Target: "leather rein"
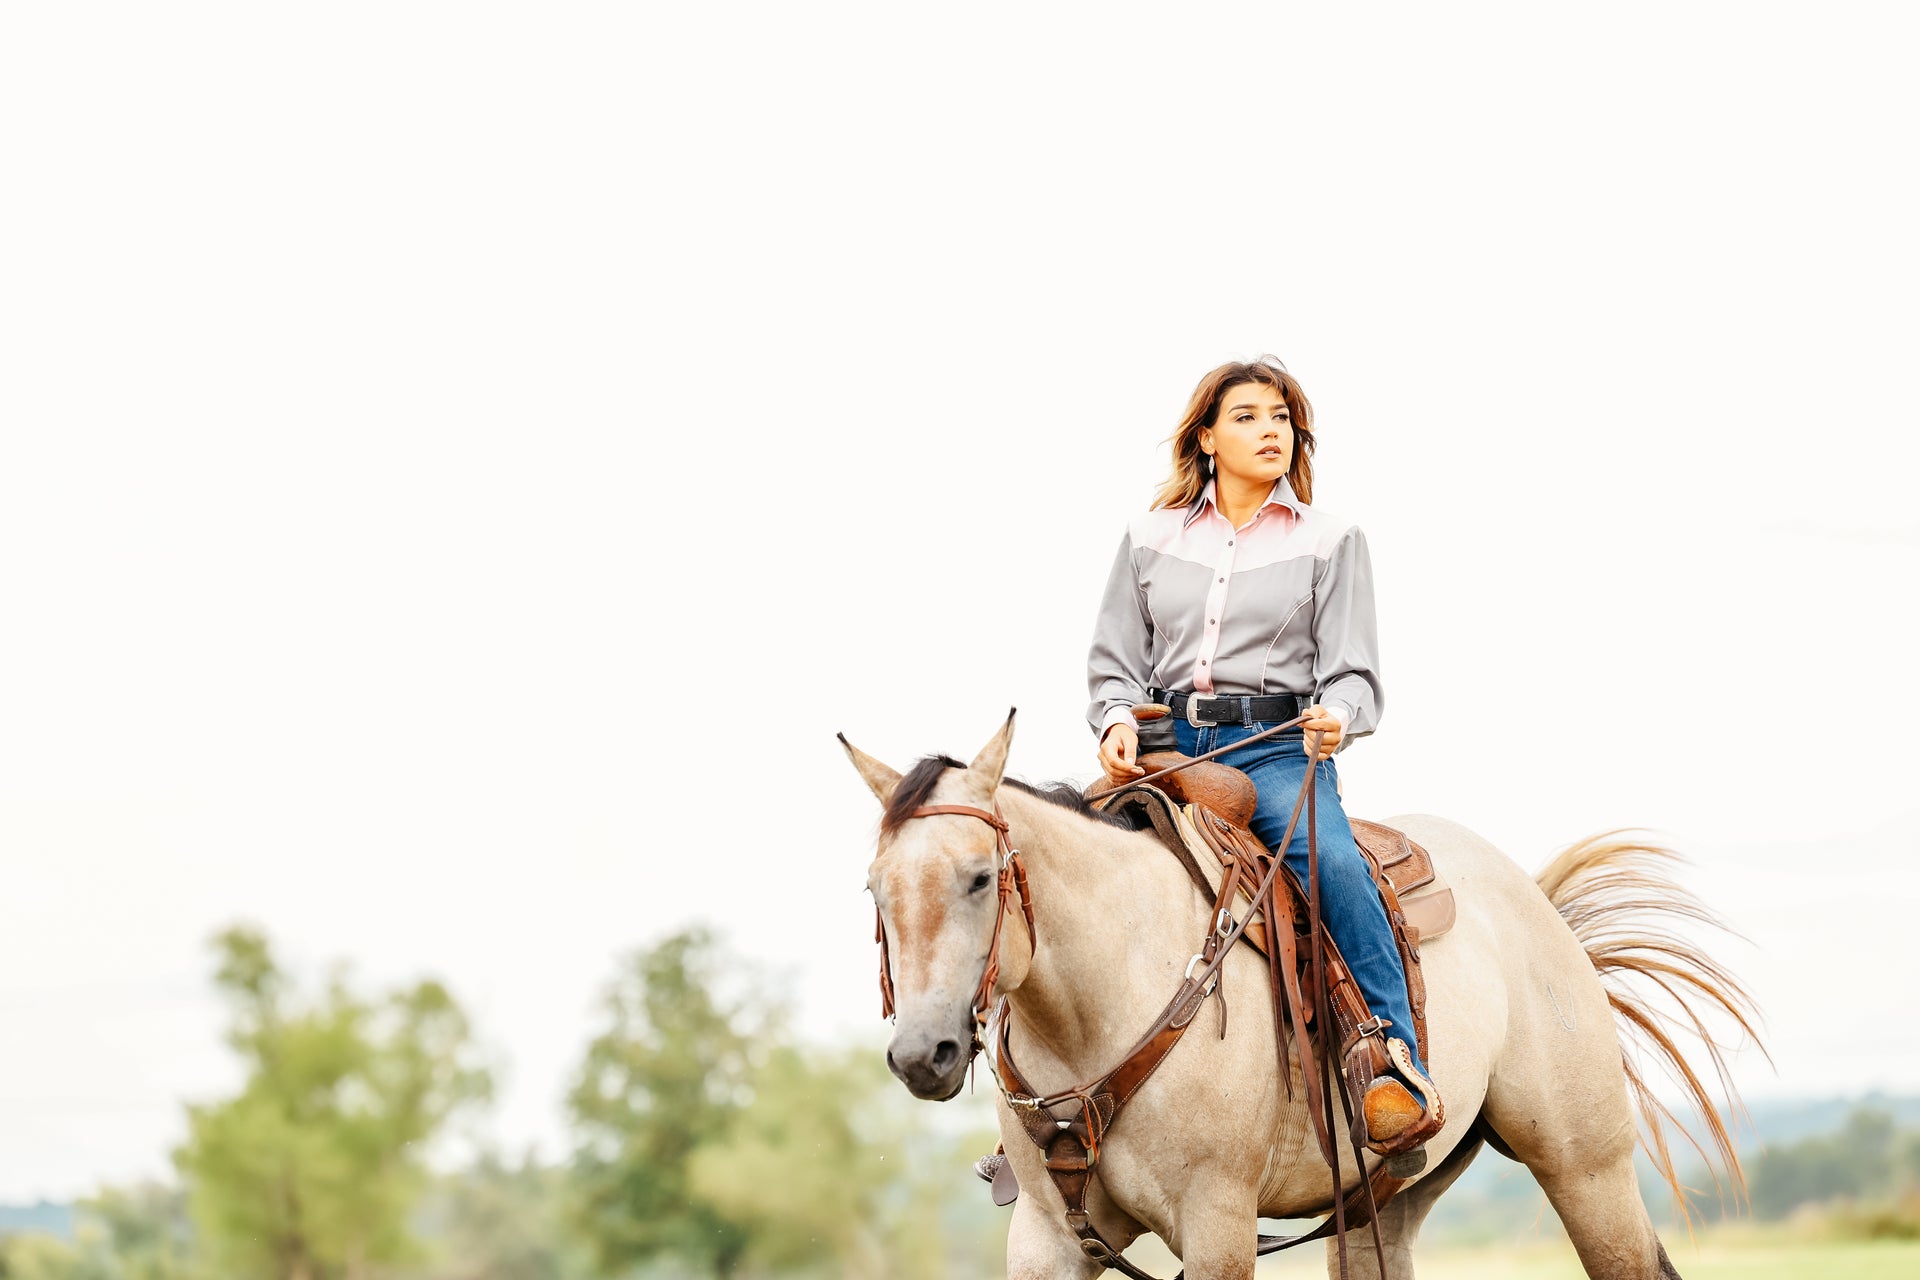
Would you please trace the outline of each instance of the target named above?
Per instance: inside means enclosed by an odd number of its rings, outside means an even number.
[[[1093,1225],[1086,1203],[1103,1138],[1126,1103],[1179,1042],[1210,995],[1221,1002],[1220,1036],[1225,1036],[1226,1005],[1217,977],[1228,955],[1262,908],[1274,903],[1275,881],[1303,812],[1307,820],[1313,974],[1322,1028],[1332,1029],[1319,935],[1318,857],[1314,791],[1320,733],[1310,734],[1314,764],[1308,768],[1282,841],[1251,896],[1252,907],[1236,919],[1232,909],[1251,862],[1238,856],[1227,862],[1200,949],[1189,961],[1179,989],[1118,1065],[1093,1081],[1043,1096],[1035,1095],[1013,1064],[1010,1047],[1010,1010],[1004,996],[995,1003],[1004,920],[1017,893],[1032,946],[1038,942],[1025,866],[996,803],[993,811],[966,805],[930,805],[915,809],[908,820],[943,814],[975,817],[994,829],[999,897],[992,940],[972,1006],[974,1029],[970,1058],[985,1050],[1003,1097],[1045,1157],[1048,1174],[1065,1203],[1067,1221],[1087,1257],[1134,1280],[1156,1280],[1127,1260]],[[1354,1101],[1340,1090],[1360,1181],[1352,1193],[1345,1193],[1337,1148],[1331,1140],[1333,1109],[1326,1058],[1320,1059],[1320,1089],[1311,1088],[1303,1008],[1295,1016],[1296,1047],[1321,1148],[1333,1173],[1333,1205],[1328,1217],[1312,1230],[1296,1236],[1258,1236],[1256,1257],[1333,1235],[1338,1241],[1340,1275],[1347,1275],[1345,1235],[1349,1225],[1370,1224],[1383,1275],[1384,1255],[1377,1217],[1379,1207],[1405,1183],[1380,1168],[1367,1177],[1354,1122]],[[1278,734],[1305,721],[1304,714],[1242,740],[1088,798],[1097,801]],[[880,944],[883,1017],[893,1017],[894,1003],[885,926],[876,905],[876,941]],[[1280,934],[1292,928],[1276,918],[1268,923],[1277,967]],[[1053,1107],[1078,1103],[1078,1115],[1064,1120],[1047,1114]],[[1280,1034],[1280,995],[1276,989],[1276,1034]],[[1278,1068],[1287,1079],[1288,1063],[1283,1055]]]

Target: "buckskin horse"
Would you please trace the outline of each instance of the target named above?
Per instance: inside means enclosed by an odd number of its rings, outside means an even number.
[[[1680,1196],[1661,1121],[1673,1119],[1636,1067],[1633,1040],[1683,1086],[1736,1184],[1740,1174],[1725,1120],[1667,1029],[1666,1017],[1622,979],[1646,980],[1665,992],[1701,1039],[1734,1106],[1726,1065],[1700,1014],[1710,1008],[1752,1034],[1750,999],[1730,973],[1661,921],[1675,915],[1718,922],[1662,871],[1670,851],[1602,833],[1565,849],[1535,879],[1471,830],[1437,816],[1405,815],[1388,821],[1427,849],[1457,895],[1452,931],[1423,946],[1431,1068],[1447,1109],[1443,1130],[1426,1145],[1430,1162],[1379,1209],[1382,1250],[1354,1249],[1353,1274],[1411,1277],[1411,1244],[1432,1205],[1486,1142],[1527,1166],[1557,1213],[1589,1277],[1675,1277],[1637,1187],[1633,1159],[1640,1114],[1655,1163]],[[917,1098],[945,1101],[960,1091],[979,1043],[978,1009],[998,995],[1024,1080],[1036,1091],[1069,1090],[1114,1068],[1138,1043],[1160,1002],[1193,976],[1196,941],[1212,933],[1215,910],[1158,838],[1112,824],[1068,787],[1044,791],[1003,777],[1013,732],[1012,716],[970,764],[929,756],[904,775],[840,739],[885,812],[868,882],[879,915],[883,989],[896,1020],[887,1063]],[[1083,1207],[1092,1229],[1118,1250],[1150,1230],[1181,1259],[1188,1280],[1245,1280],[1254,1274],[1259,1218],[1306,1218],[1329,1211],[1332,1183],[1306,1113],[1298,1065],[1278,1062],[1268,964],[1245,946],[1220,956],[1217,991],[1189,1015],[1196,1026],[1138,1087],[1101,1143]],[[996,1105],[1005,1151],[1021,1186],[1008,1233],[1009,1280],[1094,1276],[1123,1259],[1091,1256],[1002,1082]],[[1347,1165],[1342,1187],[1357,1189],[1361,1174]]]

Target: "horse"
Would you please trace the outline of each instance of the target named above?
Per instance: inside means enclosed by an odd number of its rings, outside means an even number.
[[[1678,1199],[1682,1194],[1661,1123],[1675,1118],[1654,1096],[1630,1049],[1638,1045],[1682,1083],[1737,1186],[1741,1175],[1726,1120],[1635,980],[1644,979],[1673,997],[1709,1051],[1731,1107],[1738,1105],[1723,1055],[1700,1015],[1728,1014],[1754,1040],[1751,999],[1731,973],[1661,921],[1668,914],[1719,923],[1663,871],[1673,852],[1607,832],[1568,847],[1535,878],[1472,830],[1441,817],[1409,813],[1388,820],[1426,848],[1456,893],[1457,922],[1448,934],[1423,944],[1431,1070],[1445,1105],[1446,1124],[1427,1145],[1428,1165],[1379,1211],[1382,1250],[1352,1249],[1352,1274],[1382,1280],[1412,1277],[1412,1247],[1426,1213],[1485,1143],[1527,1166],[1558,1215],[1588,1276],[1616,1280],[1677,1276],[1639,1193],[1633,1159],[1641,1119],[1650,1153]],[[880,924],[883,984],[896,1015],[886,1063],[915,1097],[946,1101],[961,1090],[974,1056],[979,988],[1002,997],[1021,1071],[1037,1092],[1071,1088],[1114,1067],[1176,988],[1212,922],[1212,906],[1156,837],[1112,822],[1070,787],[1039,788],[1005,777],[1013,715],[969,764],[931,755],[903,774],[839,739],[884,810],[868,881]],[[1181,1259],[1187,1280],[1247,1280],[1254,1275],[1259,1218],[1308,1218],[1330,1208],[1333,1183],[1309,1123],[1297,1067],[1277,1062],[1268,965],[1247,947],[1233,948],[1189,1033],[1132,1098],[1103,1143],[1087,1206],[1097,1230],[1118,1249],[1152,1231]],[[1034,1146],[1001,1088],[996,1105],[1003,1146],[1021,1186],[1006,1244],[1009,1280],[1092,1279],[1105,1265],[1084,1253]],[[1002,859],[993,827],[964,812],[921,813],[926,806],[961,806],[1000,814],[1024,865],[1031,916],[992,889]]]

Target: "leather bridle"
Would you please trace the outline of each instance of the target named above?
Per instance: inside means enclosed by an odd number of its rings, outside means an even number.
[[[985,1030],[994,999],[994,990],[1000,974],[1000,953],[1004,922],[1016,892],[1032,946],[1037,946],[1037,934],[1025,865],[1018,850],[1012,846],[1009,825],[999,811],[997,801],[992,811],[969,805],[943,804],[918,807],[907,820],[939,815],[953,815],[977,818],[994,829],[998,895],[992,939],[971,1007],[973,1030],[969,1061],[985,1047]],[[885,924],[876,904],[876,938],[882,950],[881,978],[884,1019],[895,1014]]]

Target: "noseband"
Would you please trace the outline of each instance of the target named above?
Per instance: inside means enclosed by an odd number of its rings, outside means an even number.
[[[972,1054],[979,1052],[984,1044],[984,1031],[1000,971],[1000,948],[1004,920],[1016,892],[1031,942],[1038,942],[1024,861],[1011,843],[1009,825],[999,813],[997,802],[993,811],[966,805],[933,805],[917,808],[907,820],[937,815],[957,815],[977,818],[992,827],[995,833],[998,897],[993,934],[983,972],[972,1002],[973,1032]],[[881,980],[884,1019],[894,1016],[894,1003],[887,941],[883,920],[876,905],[876,939],[881,949]]]

